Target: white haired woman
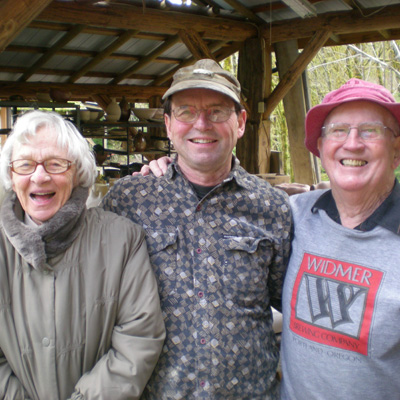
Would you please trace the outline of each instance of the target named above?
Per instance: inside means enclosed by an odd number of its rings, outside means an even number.
[[[165,334],[156,283],[150,264],[142,229],[128,220],[97,208],[86,210],[85,201],[97,175],[94,157],[86,141],[75,127],[56,113],[33,111],[25,114],[18,119],[1,152],[0,165],[0,177],[6,193],[0,213],[0,398],[21,399],[138,399],[159,357]]]

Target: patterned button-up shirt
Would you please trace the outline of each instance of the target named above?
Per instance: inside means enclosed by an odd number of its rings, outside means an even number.
[[[199,201],[191,185],[174,164],[170,165],[167,174],[160,179],[153,176],[127,177],[120,180],[103,200],[103,208],[129,218],[143,226],[146,232],[148,249],[158,282],[167,335],[162,355],[143,395],[143,399],[194,399],[249,400],[278,398],[278,384],[276,380],[276,371],[279,355],[272,326],[271,305],[280,309],[282,285],[290,250],[291,215],[287,196],[284,192],[272,188],[267,182],[247,173],[236,161],[228,178]]]

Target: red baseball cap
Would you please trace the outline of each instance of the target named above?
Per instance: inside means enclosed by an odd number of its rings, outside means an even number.
[[[318,139],[321,135],[321,130],[328,115],[333,109],[342,104],[347,102],[364,100],[376,103],[389,110],[400,124],[400,103],[397,103],[390,91],[380,85],[358,79],[353,78],[337,89],[327,94],[321,103],[311,108],[307,114],[305,122],[305,130],[306,134],[305,143],[307,149],[315,155],[319,157],[319,152],[317,146]]]

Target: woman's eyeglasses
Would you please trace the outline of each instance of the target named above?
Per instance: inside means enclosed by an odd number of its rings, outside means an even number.
[[[59,158],[53,158],[41,162],[37,162],[33,160],[22,159],[18,160],[12,161],[9,165],[12,171],[20,175],[29,175],[35,172],[38,165],[42,165],[46,172],[50,174],[60,174],[68,171],[73,163],[71,161]]]

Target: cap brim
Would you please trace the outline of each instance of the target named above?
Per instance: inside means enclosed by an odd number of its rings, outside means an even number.
[[[240,104],[240,99],[236,93],[225,86],[220,84],[217,82],[212,82],[205,80],[192,80],[188,81],[183,81],[176,84],[170,87],[164,94],[162,98],[164,101],[168,97],[180,91],[191,89],[207,89],[219,92],[226,95],[236,102]]]
[[[305,122],[305,133],[306,131],[305,144],[306,148],[312,153],[318,157],[320,156],[317,144],[318,143],[318,139],[321,135],[321,131],[325,120],[329,113],[335,108],[342,104],[354,101],[366,101],[375,103],[387,109],[396,119],[400,126],[400,103],[392,103],[382,102],[366,98],[365,99],[357,97],[358,98],[350,98],[333,103],[325,104],[320,104],[313,107],[307,114]]]

